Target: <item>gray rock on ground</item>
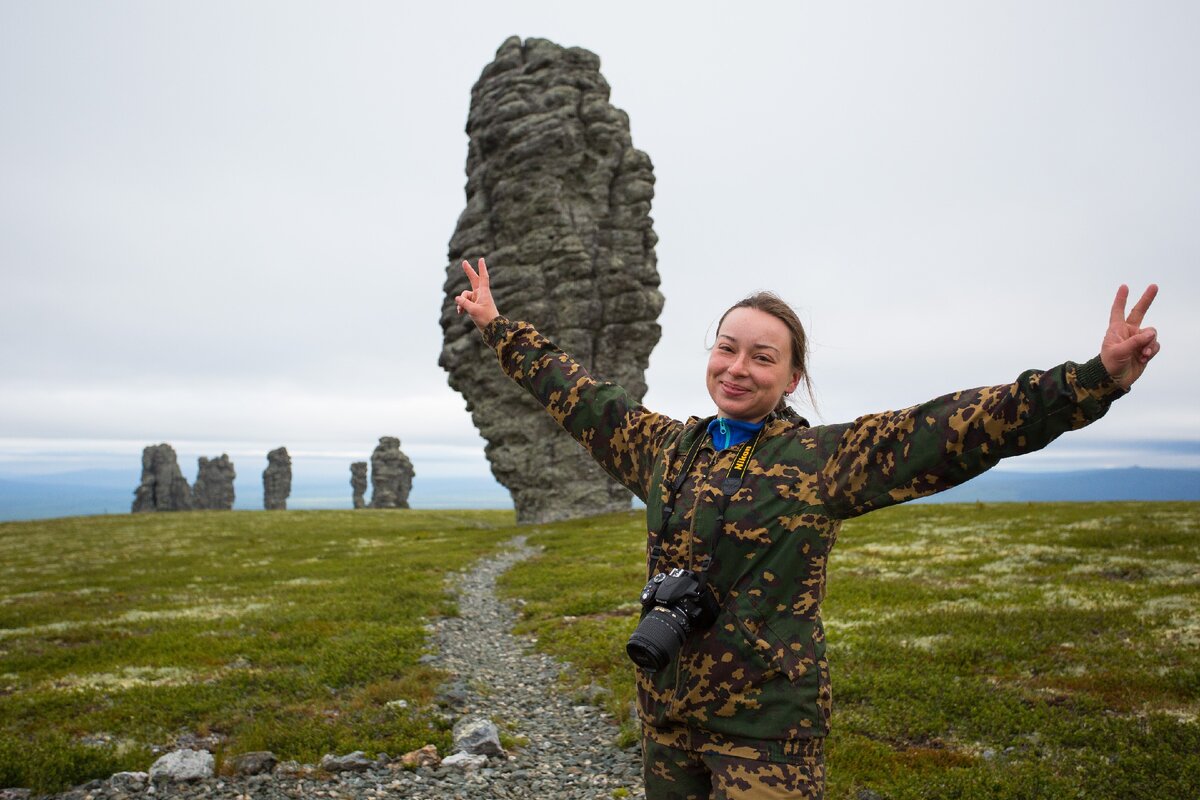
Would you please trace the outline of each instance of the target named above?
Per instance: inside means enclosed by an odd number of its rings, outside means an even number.
[[[447,757],[441,761],[441,765],[447,767],[456,767],[465,771],[472,772],[486,766],[488,760],[486,756],[466,753],[466,752],[459,751]]]
[[[365,502],[364,497],[368,483],[368,466],[367,462],[354,462],[350,465],[353,508],[360,509],[365,507]]]
[[[372,508],[409,508],[408,499],[415,473],[411,460],[401,451],[399,438],[385,436],[380,438],[371,458]]]
[[[329,772],[364,772],[376,766],[377,762],[366,757],[364,751],[355,751],[343,756],[336,756],[332,754],[325,754],[320,763],[321,768]]]
[[[249,776],[253,775],[268,774],[272,772],[278,763],[277,757],[271,751],[252,751],[235,756],[231,765],[235,774]]]
[[[263,474],[264,498],[264,509],[269,510],[286,510],[286,502],[291,490],[291,459],[285,446],[270,451],[267,455],[268,465]]]
[[[499,738],[499,732],[497,726],[488,719],[481,717],[463,717],[454,724],[452,734],[455,749],[472,755],[499,756],[504,754]]]
[[[175,451],[168,443],[144,447],[142,459],[142,471],[140,484],[134,492],[135,496],[132,506],[132,512],[181,511],[192,509],[191,490],[179,467]]]
[[[198,460],[198,474],[192,489],[192,508],[200,510],[232,510],[235,500],[234,481],[236,477],[234,467],[227,454],[211,459],[201,456]]]
[[[154,762],[149,771],[150,778],[155,781],[164,780],[175,782],[197,781],[212,777],[215,769],[215,759],[211,753],[201,750],[182,749],[174,751],[163,756]]]
[[[497,307],[509,318],[527,320],[578,359],[599,379],[618,383],[640,400],[646,389],[644,374],[661,331],[656,321],[663,306],[650,213],[654,179],[650,157],[632,146],[628,116],[609,103],[609,87],[599,70],[599,58],[588,50],[561,47],[544,39],[506,40],[473,88],[469,115],[466,202],[450,244],[441,320],[444,336],[440,364],[449,374],[449,385],[464,396],[474,423],[488,443],[485,451],[496,479],[511,492],[520,523],[539,523],[629,508],[630,494],[607,476],[533,401],[503,375],[468,318],[456,315],[454,297],[469,287],[460,261],[488,257]]]

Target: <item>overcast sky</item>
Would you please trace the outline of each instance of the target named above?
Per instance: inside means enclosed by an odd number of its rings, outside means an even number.
[[[172,441],[190,480],[197,455],[230,452],[243,473],[261,470],[267,449],[286,444],[298,463],[345,472],[385,434],[398,435],[420,475],[487,475],[481,440],[437,364],[447,244],[465,200],[466,121],[472,84],[507,36],[541,37],[598,53],[616,105],[629,113],[634,144],[654,162],[664,336],[651,358],[647,404],[675,416],[711,413],[702,375],[713,323],[729,302],[757,289],[773,289],[797,306],[812,335],[818,421],[836,422],[973,386],[1011,381],[1020,371],[1095,355],[1117,285],[1161,284],[1147,322],[1158,326],[1164,350],[1137,386],[1101,423],[1017,464],[1029,468],[1200,465],[1200,378],[1197,373],[1200,241],[1200,5],[1193,2],[746,4],[566,3],[0,2],[0,475],[125,464],[135,470],[144,444]],[[492,263],[493,281],[504,281],[504,263]]]

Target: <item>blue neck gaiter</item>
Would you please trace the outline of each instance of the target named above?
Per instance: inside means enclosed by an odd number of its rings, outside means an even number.
[[[719,451],[741,444],[751,439],[763,426],[763,422],[753,423],[732,419],[718,417],[710,422],[708,426],[708,431],[712,438],[715,448]]]

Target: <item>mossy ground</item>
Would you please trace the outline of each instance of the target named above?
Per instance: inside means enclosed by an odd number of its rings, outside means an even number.
[[[166,744],[181,732],[226,736],[223,757],[259,748],[311,763],[327,752],[402,752],[433,741],[444,751],[450,737],[428,706],[441,676],[420,663],[427,620],[455,609],[442,581],[520,531],[546,551],[502,576],[501,592],[524,601],[522,627],[543,648],[576,664],[575,681],[608,687],[607,705],[633,740],[631,672],[622,648],[637,619],[636,594],[643,582],[644,528],[640,514],[630,513],[532,528],[515,528],[509,512],[362,511],[197,513],[79,518],[0,525],[0,785],[51,790],[151,763],[151,746]],[[832,557],[825,614],[835,697],[834,725],[827,752],[830,800],[848,800],[867,787],[888,798],[1192,798],[1200,791],[1200,504],[907,505],[846,523]]]
[[[1063,504],[919,505],[884,510],[846,523],[830,560],[828,594],[824,608],[834,692],[833,730],[827,749],[830,800],[850,800],[867,787],[892,800],[927,798],[1200,798],[1200,505],[1180,503]],[[637,735],[627,712],[634,690],[623,645],[637,622],[636,594],[643,580],[644,525],[638,514],[546,527],[530,541],[546,548],[544,557],[518,565],[501,579],[503,592],[528,599],[521,627],[537,636],[539,646],[573,660],[583,670],[578,680],[610,687],[609,710],[625,723],[626,741]]]
[[[456,608],[443,587],[444,573],[464,567],[513,535],[511,512],[204,512],[93,517],[0,525],[0,785],[52,790],[125,769],[146,769],[153,760],[150,747],[167,745],[180,733],[226,736],[225,754],[270,749],[282,758],[314,762],[325,753],[361,750],[396,754],[433,742],[445,751],[450,736],[427,709],[441,676],[417,661],[425,650],[425,623]]]

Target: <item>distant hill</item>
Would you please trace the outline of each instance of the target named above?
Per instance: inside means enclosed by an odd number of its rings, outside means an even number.
[[[1200,470],[1178,470],[1132,467],[1127,468],[1037,473],[992,470],[967,483],[918,502],[975,502],[1111,501],[1120,500],[1163,501],[1200,501]]]
[[[1021,502],[1131,500],[1154,501],[1200,501],[1200,470],[1132,468],[1038,473],[993,470],[961,486],[917,502]],[[139,475],[120,470],[87,470],[18,478],[0,478],[0,520],[33,519],[66,516],[129,512]],[[508,493],[491,478],[424,478],[417,476],[409,502],[415,508],[449,508],[480,509],[513,507]],[[350,508],[349,481],[307,481],[296,479],[288,503],[291,509]],[[236,509],[253,510],[262,508],[261,485],[253,478],[238,481]]]

